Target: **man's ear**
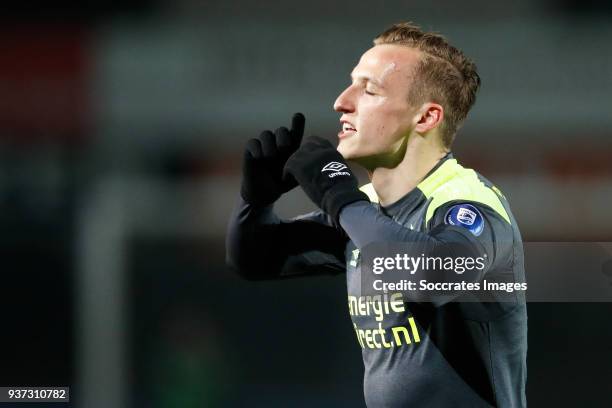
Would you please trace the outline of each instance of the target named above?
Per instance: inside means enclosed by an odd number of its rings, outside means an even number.
[[[441,105],[436,103],[429,102],[422,105],[417,114],[416,119],[415,131],[419,133],[425,133],[435,128],[441,124],[443,120],[444,116],[444,110]]]

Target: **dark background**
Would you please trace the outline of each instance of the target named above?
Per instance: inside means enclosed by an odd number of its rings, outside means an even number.
[[[0,259],[3,326],[0,360],[0,385],[72,386],[73,406],[128,407],[301,406],[312,407],[362,406],[362,361],[349,318],[343,276],[264,283],[241,282],[224,264],[224,228],[239,187],[241,147],[261,130],[287,124],[293,111],[305,112],[308,131],[333,139],[339,126],[331,104],[348,82],[348,74],[376,35],[395,21],[411,20],[446,35],[476,61],[484,84],[474,108],[453,149],[458,159],[492,179],[508,196],[526,241],[611,241],[612,223],[608,208],[612,198],[612,156],[610,98],[612,91],[612,9],[608,1],[542,0],[495,4],[481,0],[425,2],[247,2],[136,0],[2,4],[0,35]],[[531,406],[611,406],[608,384],[612,378],[612,306],[608,303],[530,303],[529,308],[528,401]],[[279,214],[291,216],[313,208],[301,191],[294,191],[278,205]]]

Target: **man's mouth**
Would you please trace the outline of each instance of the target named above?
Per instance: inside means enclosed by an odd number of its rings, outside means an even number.
[[[353,125],[347,122],[344,122],[342,127],[343,131],[356,131],[356,130]]]
[[[341,139],[349,136],[357,131],[355,127],[350,123],[343,120],[342,125],[342,130],[338,133],[338,137]]]

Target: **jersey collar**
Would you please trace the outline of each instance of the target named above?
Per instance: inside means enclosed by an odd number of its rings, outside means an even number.
[[[441,158],[438,162],[426,175],[419,185],[397,201],[387,206],[380,206],[383,212],[391,216],[397,215],[400,210],[405,210],[408,208],[412,208],[418,204],[423,196],[423,193],[420,187],[425,183],[429,183],[429,181],[436,178],[435,175],[442,165],[449,160],[454,159],[452,152],[448,152],[445,156]]]

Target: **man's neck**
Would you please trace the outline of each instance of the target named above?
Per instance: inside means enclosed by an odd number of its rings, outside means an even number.
[[[387,206],[397,201],[414,189],[436,165],[447,153],[444,149],[440,148],[436,145],[424,143],[408,143],[403,160],[396,167],[392,168],[379,167],[369,173],[370,179],[379,199],[379,203],[383,206]]]

